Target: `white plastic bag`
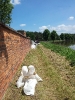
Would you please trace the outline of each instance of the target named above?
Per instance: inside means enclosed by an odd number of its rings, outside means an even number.
[[[35,71],[35,69],[33,65],[29,65],[31,66],[28,66],[28,75],[33,75]]]
[[[28,72],[28,70],[27,66],[23,66],[22,69],[21,74],[24,76],[26,76]]]
[[[35,49],[36,47],[36,45],[32,44],[31,47],[31,49]]]
[[[41,77],[40,78],[38,74],[35,74],[35,79],[38,81],[43,81]]]
[[[23,89],[25,94],[28,95],[32,95],[30,96],[34,95],[35,91],[35,87],[37,83],[37,80],[35,79],[28,79],[25,84]]]
[[[21,75],[16,83],[17,87],[19,88],[23,86],[24,86],[24,82],[22,81],[24,76],[22,75]]]
[[[29,79],[36,79],[38,81],[44,81],[38,76],[40,75],[36,74],[35,69],[33,65],[29,65],[31,66],[28,66],[28,73]]]
[[[21,88],[19,87],[24,86],[23,88],[25,94],[28,95],[34,95],[35,91],[35,87],[37,83],[37,81],[42,81],[42,79],[38,76],[39,75],[35,73],[35,69],[33,65],[30,65],[30,67],[29,65],[27,69],[27,66],[23,66],[22,68],[21,75],[18,80],[17,83],[16,83],[18,88]],[[26,85],[24,85],[24,84],[25,84]]]
[[[21,75],[16,83],[17,87],[19,88],[23,86],[25,81],[25,76],[27,75],[28,71],[28,70],[27,66],[23,66],[22,68]]]

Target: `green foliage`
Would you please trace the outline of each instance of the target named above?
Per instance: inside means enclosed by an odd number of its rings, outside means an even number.
[[[27,37],[30,37],[32,39],[30,40],[35,40],[35,37],[34,32],[31,32],[27,31],[26,33]]]
[[[60,36],[61,40],[70,41],[75,41],[75,34],[65,33],[61,33]]]
[[[65,40],[68,41],[69,41],[70,37],[70,35],[69,34],[65,34]]]
[[[43,33],[43,39],[47,41],[49,37],[50,33],[51,32],[47,29],[45,29]]]
[[[51,33],[51,39],[54,41],[56,39],[57,35],[56,31],[54,29]]]
[[[54,40],[62,40],[68,42],[66,41],[70,42],[74,42],[75,40],[75,34],[62,33],[61,32],[60,37],[54,29],[50,34],[50,31],[47,29],[45,29],[43,33],[39,32],[34,31],[36,32],[27,31],[26,33],[28,38],[29,36],[32,40],[36,40],[43,41],[41,40],[49,41],[53,40],[53,42],[57,42]]]
[[[43,37],[41,32],[33,32],[27,31],[26,34],[26,36],[31,38],[31,40],[42,40]]]
[[[40,40],[38,41],[42,40],[43,36],[44,35],[40,32],[35,32],[37,31],[34,32],[35,36],[35,40]]]
[[[4,24],[10,24],[11,22],[11,18],[12,20],[11,15],[12,12],[13,6],[10,2],[10,0],[0,0],[0,22]]]
[[[60,38],[62,39],[60,40],[65,40],[65,34],[61,33]]]
[[[56,36],[56,40],[60,40],[60,37],[57,33]]]
[[[51,42],[41,42],[46,48],[50,49],[55,52],[61,54],[61,55],[66,57],[66,60],[67,58],[70,62],[70,65],[73,66],[75,66],[75,50],[73,50],[69,48],[62,46],[50,43]]]
[[[36,32],[28,31],[26,33],[27,37],[29,37],[33,40],[37,40],[42,41],[42,40],[49,41],[53,40],[53,42],[57,42],[54,40],[61,40],[59,39],[64,40],[67,42],[67,41],[70,42],[74,42],[75,40],[75,34],[62,33],[61,32],[60,37],[54,29],[50,34],[50,32],[47,28],[46,31],[45,29],[43,33],[39,32],[34,31]]]

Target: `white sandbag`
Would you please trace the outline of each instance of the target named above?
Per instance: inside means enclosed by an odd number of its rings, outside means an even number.
[[[38,45],[40,44],[39,42]]]
[[[41,77],[37,76],[39,75],[35,73],[34,75],[31,75],[27,78],[32,79],[36,79],[38,81],[43,81]]]
[[[23,89],[25,94],[28,95],[34,95],[35,91],[35,87],[37,83],[37,80],[35,79],[28,79],[25,84]]]
[[[35,79],[38,81],[43,81],[41,77],[38,76],[38,74],[35,74]]]
[[[36,79],[38,81],[44,81],[41,79],[42,78],[37,75],[39,74],[36,74],[35,69],[33,65],[29,65],[31,66],[28,66],[28,73],[29,79]]]
[[[33,65],[29,65],[31,66],[28,66],[28,75],[33,75],[35,71],[35,69]]]
[[[27,66],[23,66],[22,69],[21,74],[24,76],[26,76],[28,72],[28,70]]]
[[[32,44],[31,47],[31,49],[35,49],[36,47],[36,45]]]
[[[29,65],[27,69],[27,66],[23,66],[22,68],[21,75],[16,83],[17,87],[19,88],[23,86],[24,86],[23,89],[25,94],[28,95],[34,95],[35,91],[35,87],[37,83],[37,81],[42,81],[42,80],[38,75],[37,73],[36,75],[35,69],[33,65],[30,65],[30,67]]]
[[[24,76],[22,75],[21,75],[16,83],[17,87],[19,88],[23,86],[24,86],[24,82],[22,81]]]
[[[29,75],[29,77],[27,78],[32,79],[36,79],[35,75]]]

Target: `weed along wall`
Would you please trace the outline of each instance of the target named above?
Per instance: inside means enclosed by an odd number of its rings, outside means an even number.
[[[29,52],[31,43],[30,38],[25,37],[25,36],[18,32],[12,29],[7,26],[0,23],[0,100],[1,100],[5,92],[5,91],[7,88],[9,84],[12,79],[18,68],[22,63],[23,60],[28,52]]]

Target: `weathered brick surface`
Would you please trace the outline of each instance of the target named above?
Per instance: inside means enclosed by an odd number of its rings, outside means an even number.
[[[24,58],[29,51],[30,49],[30,45],[31,45],[30,43],[30,39],[23,36],[14,31],[6,26],[5,26],[1,24],[0,25],[0,100],[1,100],[5,92],[5,91],[7,88],[9,84],[12,79],[18,68],[21,64]]]

